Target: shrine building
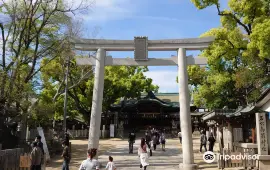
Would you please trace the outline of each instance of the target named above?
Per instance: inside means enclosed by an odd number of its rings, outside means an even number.
[[[102,114],[102,125],[106,125],[107,128],[111,124],[116,125],[116,128],[121,124],[125,130],[133,130],[131,129],[141,130],[145,129],[150,126],[161,129],[165,129],[170,130],[172,126],[176,126],[179,131],[180,127],[180,121],[179,110],[180,112],[179,103],[179,93],[156,93],[150,92],[147,94],[143,94],[140,99],[131,99],[124,101],[119,102],[121,103],[111,105],[110,109],[108,114]],[[190,107],[192,122],[193,129],[201,124],[201,116],[204,115],[207,110],[202,108],[197,108],[191,101]]]

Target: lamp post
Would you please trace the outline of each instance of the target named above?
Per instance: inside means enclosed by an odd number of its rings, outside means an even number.
[[[67,108],[67,103],[68,83],[69,68],[70,62],[70,57],[68,57],[65,62],[65,65],[67,69],[66,68],[65,81],[65,88],[64,95],[65,93],[64,98],[64,110],[63,125],[63,131],[65,132],[67,131],[66,124]]]

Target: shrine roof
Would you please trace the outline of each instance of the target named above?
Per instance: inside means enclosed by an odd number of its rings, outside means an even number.
[[[150,92],[146,96],[140,99],[130,99],[126,101],[121,101],[120,103],[116,104],[112,104],[110,108],[111,111],[115,111],[120,109],[123,111],[129,111],[142,108],[151,108],[156,109],[160,108],[164,109],[164,111],[175,112],[179,111],[179,102],[174,102],[176,101],[171,102],[167,100],[163,100],[157,97],[156,96],[154,93]],[[191,111],[194,111],[195,107],[196,108],[192,103],[191,106]],[[176,96],[180,94],[177,93],[170,93]],[[168,94],[168,93],[166,93],[166,97]],[[165,93],[164,94],[165,96]]]
[[[269,87],[267,88],[266,88],[262,94],[260,96],[256,104],[256,107],[260,107],[264,105],[264,104],[270,100],[270,87]]]

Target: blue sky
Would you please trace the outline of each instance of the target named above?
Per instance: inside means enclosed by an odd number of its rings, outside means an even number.
[[[83,16],[83,37],[88,38],[123,39],[132,40],[136,36],[148,36],[148,39],[169,39],[194,38],[199,36],[210,29],[220,26],[220,19],[214,6],[203,10],[199,10],[192,4],[190,0],[96,0],[95,4],[88,15]],[[152,78],[154,83],[160,87],[159,92],[178,92],[178,86],[176,82],[177,71],[177,67],[164,67],[149,67],[149,72],[145,75]],[[176,54],[175,50],[170,52],[149,52],[149,57],[152,58],[169,57]],[[133,52],[110,52],[110,55],[116,58],[129,57],[133,57]],[[192,54],[195,56],[199,54],[199,51],[189,51],[188,55]],[[227,0],[222,0],[222,6],[225,7],[227,3]],[[93,34],[93,30],[97,28],[98,32]]]

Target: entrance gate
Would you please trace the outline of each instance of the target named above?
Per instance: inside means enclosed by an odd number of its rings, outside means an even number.
[[[194,162],[192,135],[190,107],[190,99],[188,85],[187,65],[206,65],[207,61],[206,58],[193,58],[192,56],[186,57],[186,50],[201,50],[207,48],[214,39],[212,37],[202,38],[182,39],[160,40],[150,40],[146,37],[135,37],[134,40],[112,40],[90,39],[73,39],[74,49],[85,51],[97,51],[96,57],[92,58],[77,58],[77,65],[95,65],[95,80],[94,84],[89,134],[88,148],[98,148],[99,144],[99,140],[101,119],[103,94],[104,82],[104,67],[107,65],[121,66],[119,65],[132,66],[173,66],[178,65],[179,98],[180,110],[180,116],[182,136],[183,163],[180,164],[180,168],[187,170],[197,169],[197,165]],[[177,51],[177,57],[165,58],[148,58],[148,51]],[[106,51],[134,51],[134,59],[130,58],[114,58],[107,56],[106,58]]]

